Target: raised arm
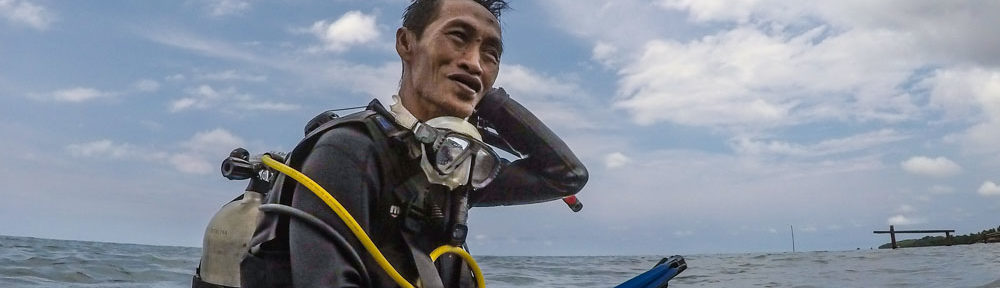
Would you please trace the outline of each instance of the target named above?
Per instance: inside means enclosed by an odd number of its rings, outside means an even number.
[[[519,154],[521,158],[505,165],[498,176],[491,184],[479,191],[474,191],[470,197],[470,201],[473,206],[493,206],[527,204],[554,200],[578,193],[588,181],[588,173],[582,162],[576,157],[565,143],[528,110],[510,97],[501,87],[490,92],[479,103],[475,116],[489,123],[503,140],[485,137],[486,142],[497,147],[507,146]]]

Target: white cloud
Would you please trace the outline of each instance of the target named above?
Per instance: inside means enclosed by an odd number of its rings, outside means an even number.
[[[391,103],[391,96],[398,92],[398,85],[400,77],[401,65],[398,61],[386,62],[379,66],[373,66],[356,64],[338,63],[319,68],[315,71],[308,71],[309,76],[319,78],[327,84],[332,84],[343,87],[355,93],[361,93],[373,98],[377,98],[383,101],[382,103]]]
[[[930,105],[944,112],[946,119],[963,122],[970,122],[974,123],[971,127],[950,137],[961,145],[965,152],[975,154],[994,154],[1000,151],[1000,132],[1000,113],[1000,86],[1000,70],[977,68],[959,69],[945,69],[937,71],[933,76],[922,81],[921,86],[930,88]]]
[[[648,1],[624,0],[611,2],[582,0],[578,1],[557,1],[547,6],[562,27],[594,43],[593,59],[617,69],[620,77],[616,107],[627,110],[635,122],[642,124],[665,122],[696,126],[750,128],[756,129],[799,125],[822,121],[854,122],[875,121],[895,123],[927,116],[925,101],[910,88],[913,80],[920,80],[928,67],[944,70],[962,66],[985,67],[1000,65],[1000,54],[988,52],[1000,50],[1000,39],[987,37],[1000,22],[991,12],[1000,10],[1000,3],[931,1],[840,1],[804,4],[800,1],[783,0],[705,1],[675,0]],[[686,14],[690,22],[671,26],[672,13]],[[688,32],[676,30],[670,27],[684,27]],[[985,127],[976,134],[988,135]],[[652,31],[640,27],[662,27]]]
[[[700,22],[711,21],[728,20],[740,22],[747,22],[754,6],[755,2],[760,2],[756,0],[720,1],[706,1],[684,0],[662,0],[658,3],[666,8],[681,10],[688,10],[692,18],[696,21]]]
[[[953,187],[941,185],[934,185],[928,189],[929,192],[933,194],[950,194],[955,192],[955,190]]]
[[[617,47],[611,43],[603,42],[597,42],[594,46],[592,51],[593,59],[600,62],[606,66],[612,66],[617,63],[614,55],[619,52]]]
[[[115,95],[114,93],[101,91],[93,88],[83,87],[72,88],[54,91],[50,93],[42,95],[33,95],[32,97],[36,99],[53,101],[57,102],[80,103],[103,98],[111,97]]]
[[[217,169],[217,166],[212,164],[203,158],[195,155],[185,153],[181,153],[170,156],[168,160],[172,164],[174,168],[181,172],[191,174],[209,174]]]
[[[264,82],[268,79],[266,75],[261,75],[253,74],[235,70],[227,70],[219,72],[198,75],[197,78],[202,80],[221,81],[233,81],[256,82]]]
[[[614,168],[618,168],[623,166],[629,163],[632,160],[620,152],[614,152],[606,155],[605,160],[605,166],[610,169]]]
[[[673,232],[674,237],[678,238],[691,236],[694,235],[694,232],[690,230],[678,230]]]
[[[904,205],[900,205],[895,211],[898,213],[907,214],[912,213],[916,211],[914,207],[910,205],[906,204],[902,204]]]
[[[912,174],[936,177],[946,177],[955,175],[960,173],[962,170],[961,166],[950,160],[944,157],[931,158],[923,156],[914,156],[900,164],[903,170]]]
[[[1000,195],[1000,186],[999,186],[995,183],[991,181],[987,181],[982,184],[978,190],[978,194],[985,196],[995,196]]]
[[[343,52],[348,50],[352,46],[368,43],[374,41],[379,37],[380,33],[376,25],[376,17],[373,15],[368,15],[358,11],[349,11],[343,15],[337,20],[330,22],[324,20],[315,22],[309,30],[314,35],[324,43],[323,50],[334,52]]]
[[[249,1],[243,0],[205,0],[209,14],[214,17],[220,17],[232,15],[238,15],[243,13],[251,8]]]
[[[181,146],[193,151],[202,152],[215,152],[223,150],[227,153],[234,148],[238,147],[244,143],[244,141],[225,129],[217,128],[212,130],[197,133],[189,140],[182,142]]]
[[[147,79],[143,79],[134,83],[133,86],[135,89],[141,92],[154,92],[156,91],[161,87],[158,81]]]
[[[246,147],[246,141],[226,130],[221,128],[195,133],[191,138],[180,143],[181,150],[170,155],[167,159],[172,166],[180,172],[192,174],[210,174],[218,171],[218,163],[235,148],[240,147]]]
[[[881,130],[854,135],[843,138],[830,139],[808,145],[778,141],[760,141],[745,137],[738,137],[730,141],[730,146],[736,151],[745,155],[774,155],[808,157],[815,157],[833,155],[864,150],[903,140],[910,137],[889,129]]]
[[[921,218],[915,218],[907,217],[903,215],[896,215],[891,217],[886,221],[890,225],[908,225],[921,224],[927,222]]]
[[[55,15],[50,12],[46,7],[32,3],[31,1],[20,0],[0,0],[0,16],[10,22],[28,26],[38,30],[45,30],[49,28],[50,24],[56,20]]]
[[[494,86],[504,88],[512,97],[528,108],[537,116],[548,125],[588,129],[600,127],[602,124],[594,120],[598,118],[594,111],[606,111],[606,105],[599,103],[590,95],[581,89],[578,82],[570,76],[562,75],[554,76],[536,71],[524,65],[508,63],[503,65]]]
[[[221,58],[231,60],[243,61],[259,65],[266,65],[272,67],[284,67],[282,63],[273,62],[269,59],[244,50],[239,47],[217,39],[198,36],[180,31],[166,30],[158,31],[137,31],[141,36],[145,37],[154,42],[173,47],[187,50],[208,56]],[[183,80],[183,75],[177,74],[182,77],[176,80]]]
[[[134,148],[127,144],[116,144],[107,139],[104,139],[91,142],[67,145],[66,149],[71,155],[75,157],[102,158],[114,158],[118,159],[125,158],[134,154]]]
[[[175,74],[167,76],[164,79],[168,81],[182,81],[186,79],[187,78],[185,75],[181,74],[177,73],[179,74]]]
[[[641,50],[641,56],[622,67],[617,107],[629,110],[637,123],[648,124],[663,121],[696,126],[736,126],[765,127],[795,125],[813,121],[842,119],[899,121],[913,118],[918,110],[909,95],[895,88],[920,64],[907,58],[887,63],[880,60],[895,54],[907,54],[906,48],[912,46],[911,41],[876,31],[828,35],[830,28],[822,26],[800,33],[762,31],[755,27],[744,26],[688,43],[659,40],[651,40]]]
[[[195,109],[200,110],[213,109],[220,108],[226,111],[238,110],[243,111],[290,111],[299,109],[299,105],[277,102],[259,100],[251,95],[240,93],[233,87],[218,90],[209,85],[201,85],[187,90],[188,96],[173,100],[169,106],[169,112],[178,112]]]
[[[107,139],[103,139],[94,141],[67,145],[65,149],[71,156],[81,158],[115,159],[116,160],[135,160],[152,161],[165,158],[167,154],[163,152],[154,152],[153,150],[135,146],[128,143],[120,143]]]
[[[164,148],[141,147],[126,143],[116,143],[111,140],[105,139],[76,144],[67,145],[65,149],[71,156],[81,158],[90,158],[153,162],[154,163],[168,163],[177,170],[184,173],[199,174],[206,174],[217,172],[218,167],[217,163],[237,147],[246,147],[246,141],[224,129],[219,128],[211,130],[195,133],[192,137],[179,143],[175,149],[164,150]]]
[[[495,86],[502,87],[508,92],[521,98],[539,98],[543,99],[550,98],[574,98],[580,94],[580,89],[575,83],[566,79],[557,78],[534,71],[528,67],[517,64],[504,64],[497,78]]]

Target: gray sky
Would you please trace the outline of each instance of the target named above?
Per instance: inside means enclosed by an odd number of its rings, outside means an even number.
[[[563,137],[591,170],[591,181],[579,195],[586,209],[573,214],[561,202],[471,210],[470,249],[479,255],[556,255],[679,254],[791,250],[789,226],[794,226],[799,250],[836,250],[873,247],[889,240],[870,232],[894,224],[900,229],[956,229],[961,235],[995,226],[1000,206],[1000,92],[1000,2],[988,1],[641,1],[550,0],[514,2],[502,19],[506,49],[498,82]],[[304,122],[325,109],[364,105],[373,97],[389,103],[401,71],[392,39],[406,1],[261,1],[227,0],[70,2],[37,0],[0,0],[0,149],[9,153],[0,164],[3,183],[0,234],[165,245],[199,246],[206,223],[220,206],[240,193],[246,183],[223,180],[216,168],[235,146],[256,152],[288,150],[297,142]]]

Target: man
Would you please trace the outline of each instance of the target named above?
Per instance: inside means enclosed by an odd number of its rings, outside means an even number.
[[[367,130],[354,126],[333,129],[321,135],[299,169],[328,190],[353,216],[389,261],[407,281],[427,287],[469,287],[474,283],[465,263],[456,257],[447,256],[431,263],[426,254],[443,244],[464,245],[466,209],[470,206],[490,206],[533,203],[558,199],[578,192],[587,181],[587,171],[565,144],[524,108],[501,91],[492,89],[499,70],[503,47],[498,17],[507,4],[501,0],[416,0],[404,11],[403,26],[396,32],[396,46],[403,68],[397,100],[386,117],[408,136],[389,144],[393,155],[380,155],[378,148],[382,143]],[[288,226],[288,249],[292,284],[297,287],[353,287],[358,286],[391,287],[396,285],[365,250],[342,221],[316,196],[299,185],[293,195],[292,206],[317,217],[343,235],[363,260],[364,267],[349,262],[343,250],[302,221],[289,221]],[[430,127],[476,143],[481,136],[467,120],[490,123],[503,140],[493,139],[490,144],[504,146],[524,159],[496,164],[497,170],[485,180],[475,174],[493,152],[485,150],[453,166],[454,171],[435,174],[428,159],[437,147],[415,140]],[[387,158],[397,159],[397,167],[384,168]]]

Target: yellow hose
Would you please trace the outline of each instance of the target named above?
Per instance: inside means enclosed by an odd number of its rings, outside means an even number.
[[[387,272],[392,279],[400,286],[406,288],[414,288],[388,261],[378,249],[363,229],[350,214],[331,194],[318,184],[308,177],[300,172],[282,163],[272,159],[269,155],[262,156],[262,162],[266,165],[294,179],[312,192],[331,208],[340,219],[344,222],[382,269]],[[443,253],[455,253],[467,261],[472,268],[479,288],[485,288],[485,283],[480,269],[471,255],[459,247],[444,245],[432,251],[431,256],[432,262]]]
[[[468,262],[473,271],[473,274],[477,283],[477,287],[481,288],[485,288],[485,281],[482,275],[483,275],[477,263],[471,255],[466,251],[460,247],[447,245],[444,245],[437,248],[430,253],[430,257],[432,261],[436,261],[438,257],[446,253],[453,253],[457,254],[467,262]]]

